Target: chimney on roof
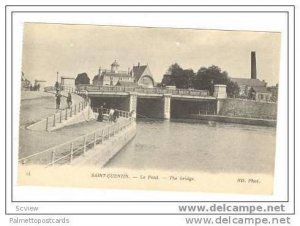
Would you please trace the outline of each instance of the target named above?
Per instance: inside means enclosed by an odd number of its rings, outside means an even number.
[[[256,63],[256,54],[253,50],[251,53],[251,79],[257,79]]]
[[[138,69],[140,66],[140,62],[138,62]]]

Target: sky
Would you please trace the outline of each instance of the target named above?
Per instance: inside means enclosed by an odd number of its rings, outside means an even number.
[[[171,64],[178,63],[183,69],[193,69],[196,73],[200,67],[207,67],[213,65],[219,66],[222,70],[227,71],[230,77],[241,78],[250,78],[250,67],[251,51],[256,51],[257,77],[268,82],[268,85],[275,85],[278,81],[280,61],[280,33],[244,31],[233,31],[190,29],[158,28],[129,27],[86,25],[27,23],[25,23],[23,37],[22,69],[26,78],[32,81],[36,79],[46,80],[48,85],[53,85],[56,80],[56,75],[58,71],[60,76],[76,77],[80,73],[86,72],[91,80],[98,72],[99,66],[103,69],[110,69],[111,64],[115,59],[120,65],[119,70],[127,71],[139,62],[141,65],[148,64],[156,82],[160,82],[163,76]]]

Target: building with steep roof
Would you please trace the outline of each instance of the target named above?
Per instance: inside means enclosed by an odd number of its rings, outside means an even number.
[[[102,70],[100,66],[98,73],[98,74],[94,76],[93,81],[93,85],[100,86],[114,86],[120,81],[134,82],[133,81],[133,79],[128,68],[128,71],[121,71],[119,70],[119,66],[120,66],[116,60],[111,64],[111,68],[110,70],[104,69],[106,70]]]
[[[98,74],[94,76],[93,81],[93,85],[100,86],[109,86],[122,85],[123,84],[127,86],[131,83],[135,83],[138,86],[147,87],[149,88],[154,87],[155,83],[148,65],[140,65],[139,63],[130,70],[130,68],[126,71],[120,71],[119,68],[119,63],[115,60],[111,65],[111,69],[109,70],[102,70],[100,66],[98,73]]]
[[[137,66],[133,66],[133,68],[131,72],[132,77],[133,75],[134,81],[134,82],[138,84],[140,86],[148,88],[151,88],[155,86],[155,82],[152,76],[152,74],[148,65],[140,65],[140,63],[139,62]]]

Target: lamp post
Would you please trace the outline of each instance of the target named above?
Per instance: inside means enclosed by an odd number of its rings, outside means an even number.
[[[58,76],[59,72],[57,72],[57,80],[55,84],[56,92],[60,91],[59,90]]]

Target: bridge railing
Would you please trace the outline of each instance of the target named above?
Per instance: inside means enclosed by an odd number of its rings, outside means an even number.
[[[60,144],[29,156],[19,159],[19,163],[24,164],[43,164],[47,166],[60,165],[70,163],[77,157],[82,155],[84,156],[89,149],[95,148],[97,144],[100,144],[109,139],[130,126],[134,123],[134,120],[131,120],[129,112],[126,112],[127,114],[123,111],[118,110],[120,114],[119,118],[120,117],[124,118],[124,120],[119,120],[115,123],[110,124],[107,126],[96,130],[92,132],[76,138],[62,144]],[[124,114],[127,117],[123,117]],[[108,108],[104,110],[109,110]]]
[[[88,91],[112,92],[133,92],[149,94],[166,94],[179,95],[200,96],[206,97],[210,95],[208,90],[203,90],[183,89],[172,89],[156,87],[152,88],[136,87],[114,86],[100,86],[86,85],[82,85],[77,87],[78,92],[87,90]]]
[[[65,121],[79,113],[85,109],[89,104],[87,101],[83,101],[76,104],[71,105],[70,108],[67,108],[59,110],[59,112],[47,117],[45,120],[45,129],[47,132],[50,128],[58,126],[56,125]]]

